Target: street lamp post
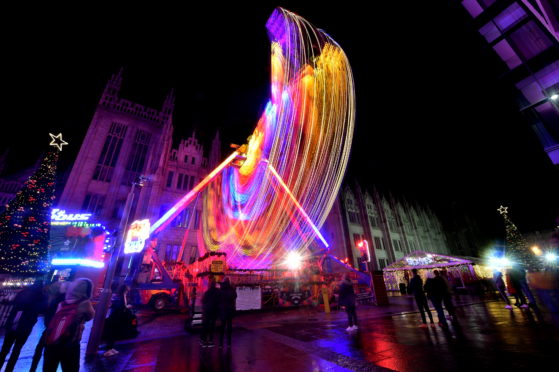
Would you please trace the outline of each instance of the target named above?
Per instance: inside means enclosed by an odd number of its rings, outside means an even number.
[[[529,110],[550,101],[555,102],[559,101],[559,94],[552,94],[551,96],[547,97],[547,96],[540,100],[527,106],[520,108],[519,112],[525,112],[523,111]]]
[[[116,240],[107,271],[105,276],[104,283],[97,306],[90,335],[87,346],[86,353],[86,357],[92,357],[96,355],[98,350],[102,335],[105,319],[112,295],[111,287],[117,267],[117,263],[122,253],[126,230],[135,195],[136,188],[143,186],[147,178],[141,175],[133,184],[127,198],[119,227],[118,237]]]
[[[371,254],[368,242],[367,240],[363,239],[358,243],[358,247],[361,248],[365,247],[367,256],[367,260],[366,265],[370,276],[371,284],[371,291],[373,295],[375,293],[374,288],[372,268],[371,261]],[[376,302],[376,299],[373,300]]]

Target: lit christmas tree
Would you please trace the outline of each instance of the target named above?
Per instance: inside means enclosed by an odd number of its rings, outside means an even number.
[[[61,134],[55,136],[51,134],[52,141],[49,145],[57,147],[47,153],[36,172],[26,181],[23,187],[9,203],[4,211],[0,216],[0,272],[25,276],[39,275],[47,272],[49,267],[48,258],[51,208],[54,198],[56,168],[59,153],[66,142],[62,141]]]
[[[514,224],[510,219],[507,211],[508,207],[501,206],[498,210],[504,219],[506,232],[506,238],[507,256],[512,259],[512,261],[519,264],[530,271],[540,270],[542,267],[541,259],[531,252],[527,242]]]

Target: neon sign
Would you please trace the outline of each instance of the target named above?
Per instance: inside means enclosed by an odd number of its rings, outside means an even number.
[[[145,245],[145,241],[149,238],[150,234],[150,223],[148,219],[139,220],[132,222],[127,233],[124,248],[124,254],[137,253],[142,251]]]
[[[51,264],[57,266],[72,266],[77,265],[86,267],[101,268],[105,267],[103,262],[88,259],[74,258],[53,258]]]
[[[409,257],[405,258],[406,262],[410,265],[413,266],[428,265],[433,263],[434,261],[431,255],[428,255],[424,257]]]
[[[51,215],[51,221],[88,221],[92,215],[91,213],[73,214],[66,214],[66,212],[67,211],[56,208],[52,210]]]

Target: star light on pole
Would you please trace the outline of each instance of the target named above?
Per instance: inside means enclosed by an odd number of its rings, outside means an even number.
[[[68,143],[62,139],[62,133],[60,133],[57,135],[55,135],[51,133],[49,133],[50,136],[52,140],[50,143],[51,146],[57,147],[59,151],[62,151],[62,146],[64,145],[68,145]]]
[[[501,205],[497,210],[501,215],[509,213],[507,211],[508,207],[505,207]]]

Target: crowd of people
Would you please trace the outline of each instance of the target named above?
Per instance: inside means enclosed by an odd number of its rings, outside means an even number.
[[[452,300],[452,290],[445,270],[435,270],[427,273],[427,279],[424,283],[422,278],[418,274],[418,269],[412,269],[413,276],[409,282],[407,289],[407,293],[414,296],[418,308],[421,315],[422,322],[421,327],[427,327],[427,315],[432,326],[435,324],[429,306],[428,299],[437,313],[439,325],[444,327],[448,327],[447,318],[451,320],[456,320],[455,307]],[[526,276],[526,271],[517,265],[507,270],[505,275],[499,270],[494,271],[493,281],[501,299],[505,302],[505,308],[510,309],[514,308],[508,296],[514,296],[515,302],[514,306],[525,308],[531,307],[537,308],[536,300],[528,284]],[[445,317],[444,309],[449,314]]]
[[[422,279],[419,275],[417,269],[412,269],[412,277],[408,286],[408,293],[413,295],[420,312],[422,320],[421,327],[427,327],[427,322],[425,314],[427,314],[432,326],[435,324],[429,306],[428,299],[435,309],[438,319],[438,324],[443,327],[448,327],[447,318],[444,313],[444,310],[447,310],[449,320],[456,320],[456,313],[454,304],[452,298],[452,290],[448,280],[446,271],[442,270],[434,270],[431,274],[429,271],[427,279],[424,284]]]
[[[513,308],[506,292],[515,298],[515,306],[523,308],[528,308],[529,306],[536,307],[536,300],[528,284],[525,271],[516,265],[506,271],[505,278],[503,280],[503,272],[496,270],[493,277],[495,286],[499,292],[500,296],[506,304],[505,308],[509,309]],[[528,298],[529,304],[526,299],[526,298]]]
[[[40,280],[18,292],[12,302],[13,306],[6,323],[6,330],[3,344],[0,350],[0,370],[10,353],[5,369],[6,372],[13,371],[21,351],[39,318],[43,315],[45,328],[36,346],[30,371],[35,371],[43,358],[43,372],[55,372],[61,365],[63,372],[79,371],[80,357],[80,343],[85,323],[93,318],[95,312],[91,303],[93,284],[89,279],[81,278],[70,281],[60,281],[55,277],[51,283],[44,285]],[[219,321],[218,347],[230,347],[232,340],[232,326],[236,308],[237,293],[227,276],[220,282],[211,276],[207,290],[202,296],[202,330],[199,343],[203,347],[213,347],[216,328]],[[443,328],[448,328],[447,318],[452,321],[456,320],[456,311],[452,299],[452,290],[445,270],[428,271],[425,283],[416,269],[412,269],[413,276],[407,286],[407,293],[413,296],[421,315],[422,327],[428,327],[427,318],[433,327],[435,322],[429,306],[429,300],[437,313],[438,323]],[[112,287],[113,296],[105,326],[104,336],[107,348],[103,356],[108,357],[118,354],[114,347],[115,341],[122,338],[132,338],[138,334],[136,325],[128,327],[137,321],[127,302],[128,288],[124,285]],[[500,271],[495,271],[493,279],[495,286],[507,309],[513,308],[509,295],[516,299],[515,306],[523,308],[536,307],[536,301],[528,285],[525,271],[515,266],[504,274]],[[349,274],[345,274],[339,283],[338,304],[346,310],[348,321],[347,332],[358,330],[358,324],[354,286]]]
[[[80,343],[85,323],[93,318],[94,310],[90,301],[93,289],[93,284],[89,279],[81,278],[68,282],[59,281],[55,276],[52,282],[45,286],[42,281],[38,280],[32,285],[23,289],[14,297],[12,309],[7,320],[5,337],[0,353],[0,368],[3,366],[8,353],[12,352],[5,368],[6,372],[13,371],[18,360],[20,353],[40,315],[44,316],[45,328],[36,346],[30,371],[34,372],[37,368],[42,357],[43,359],[43,372],[55,372],[60,365],[64,372],[70,372],[79,371],[80,351]]]
[[[200,339],[200,345],[203,347],[211,347],[215,346],[214,337],[215,328],[218,318],[220,322],[219,347],[225,346],[230,347],[232,339],[232,323],[235,313],[237,293],[235,289],[231,284],[229,278],[224,278],[221,283],[216,282],[215,278],[210,278],[209,287],[202,297],[203,317],[203,327]],[[224,345],[225,334],[227,343]]]

